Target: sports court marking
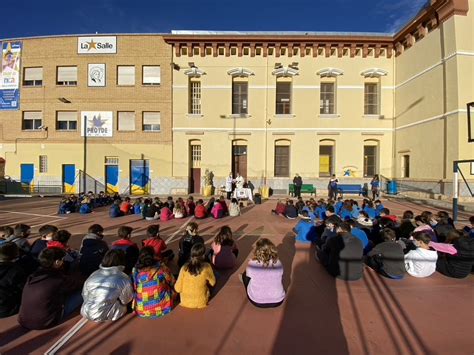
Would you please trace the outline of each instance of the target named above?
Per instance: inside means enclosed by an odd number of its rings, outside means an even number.
[[[61,217],[54,214],[49,215],[37,214],[21,212],[14,211],[0,210],[0,213],[13,214],[17,214],[31,216],[48,218],[52,218],[63,219],[67,217]]]
[[[194,219],[194,216],[192,216],[186,220],[165,242],[166,244],[171,243],[176,235],[181,232],[182,232],[183,229],[188,223]]]
[[[89,321],[85,318],[81,318],[75,325],[56,342],[45,352],[45,355],[53,355],[57,353],[65,344],[68,341]]]

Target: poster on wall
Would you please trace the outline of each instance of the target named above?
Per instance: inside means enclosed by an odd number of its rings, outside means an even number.
[[[0,110],[19,110],[19,100],[20,96],[19,91],[19,86],[22,42],[18,41],[7,41],[2,43],[2,57],[0,71]]]
[[[94,137],[113,137],[113,112],[105,111],[82,111],[81,114],[81,136]]]
[[[88,86],[91,87],[105,87],[106,81],[106,65],[104,64],[88,64]]]

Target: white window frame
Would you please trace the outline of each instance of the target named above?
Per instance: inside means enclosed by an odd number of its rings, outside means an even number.
[[[48,164],[47,155],[39,155],[39,173],[47,173],[48,171]]]
[[[194,115],[200,115],[201,113],[201,102],[202,92],[201,81],[190,78],[189,81],[189,114]]]
[[[135,86],[136,80],[136,69],[134,65],[118,65],[117,68],[117,86]],[[129,70],[133,69],[133,83],[127,83],[125,80],[125,83],[121,83],[121,78],[124,76],[130,76],[131,78],[131,73],[121,73],[121,69],[125,70]]]
[[[40,128],[43,124],[43,115],[42,111],[23,111],[22,114],[22,130],[25,131],[38,131],[42,129]],[[28,121],[32,121],[33,128],[25,128],[25,122]],[[31,115],[31,117],[24,118],[26,117],[24,116],[28,116]]]

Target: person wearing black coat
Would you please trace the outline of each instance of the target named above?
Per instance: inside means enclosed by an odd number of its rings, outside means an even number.
[[[109,249],[108,245],[103,239],[103,232],[104,230],[102,226],[98,224],[94,224],[89,227],[88,232],[83,239],[80,251],[81,256],[79,264],[79,268],[84,276],[88,276],[94,272],[94,271],[98,270],[103,258]]]
[[[16,244],[7,242],[0,245],[0,318],[8,317],[17,313],[20,307],[22,293],[27,277],[27,273],[18,262],[19,254],[19,250]]]

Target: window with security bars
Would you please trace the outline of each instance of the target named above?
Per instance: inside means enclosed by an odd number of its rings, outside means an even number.
[[[233,81],[232,86],[232,114],[248,114],[248,82],[239,82]]]
[[[201,114],[201,82],[199,81],[190,81],[189,86],[189,114]]]
[[[42,125],[42,112],[40,111],[24,111],[23,114],[22,126],[22,130],[39,130]]]
[[[290,153],[290,146],[275,146],[275,151],[274,172],[274,176],[277,177],[289,177]]]
[[[61,66],[57,67],[57,80],[56,84],[62,86],[76,86],[77,84],[77,66]]]
[[[365,83],[364,90],[364,114],[369,115],[378,115],[379,113],[379,95],[378,84],[376,83]]]
[[[108,165],[118,165],[119,163],[119,158],[117,157],[112,157],[108,156],[106,157],[105,158],[105,164]]]
[[[377,152],[377,146],[364,146],[364,177],[371,177],[375,175],[376,174]]]
[[[39,172],[42,173],[47,173],[48,168],[47,165],[47,156],[45,155],[40,155],[39,158]]]
[[[335,83],[321,83],[320,90],[320,114],[335,114]]]
[[[276,114],[291,114],[291,82],[278,82],[277,80],[276,87]]]
[[[160,131],[161,119],[160,112],[143,112],[143,131],[152,132],[158,132]]]
[[[36,67],[34,68],[25,68],[24,71],[23,82],[23,86],[42,86],[43,78],[43,68],[41,67]]]
[[[58,111],[56,115],[56,130],[65,131],[73,131],[77,130],[77,112],[75,111]]]
[[[193,162],[200,162],[201,160],[201,145],[191,145],[191,157]]]

